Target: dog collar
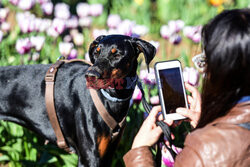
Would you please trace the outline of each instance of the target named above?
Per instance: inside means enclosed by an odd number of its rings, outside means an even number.
[[[115,97],[110,96],[110,94],[103,89],[100,89],[101,92],[104,97],[113,102],[123,102],[129,100],[131,100],[129,99],[133,96],[132,95],[126,98],[122,99]],[[135,85],[136,81],[137,83],[138,78],[137,74],[131,85]]]

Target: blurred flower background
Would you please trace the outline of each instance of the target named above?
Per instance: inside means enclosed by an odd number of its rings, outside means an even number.
[[[202,80],[202,75],[195,69],[191,60],[193,56],[201,52],[201,33],[202,27],[210,19],[225,9],[240,8],[245,8],[250,7],[250,0],[128,0],[124,1],[120,0],[5,0],[0,0],[0,66],[14,65],[43,64],[55,63],[58,57],[63,55],[69,59],[79,58],[82,59],[88,59],[88,49],[89,45],[98,35],[121,34],[139,38],[146,40],[153,44],[157,49],[156,57],[151,64],[149,74],[147,70],[142,56],[138,58],[140,66],[138,69],[138,75],[143,84],[146,98],[151,105],[159,105],[159,99],[155,81],[153,68],[154,62],[175,59],[179,59],[182,63],[184,71],[184,77],[185,81],[200,88]],[[44,140],[32,132],[13,123],[0,121],[0,164],[8,166],[76,166],[77,162],[77,156],[68,154],[51,144],[44,145]],[[112,162],[112,166],[124,166],[122,160],[122,156],[130,149],[133,138],[137,132],[144,118],[144,109],[140,103],[142,96],[140,90],[136,88],[131,103],[131,107],[127,120],[128,124],[123,137],[114,157]],[[190,126],[184,123],[173,130],[175,137],[175,146],[182,147],[185,134],[189,133]],[[165,157],[162,162],[169,162]]]

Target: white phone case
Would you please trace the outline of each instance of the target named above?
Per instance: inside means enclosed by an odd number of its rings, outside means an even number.
[[[171,113],[167,114],[166,111],[165,106],[165,102],[163,98],[163,93],[162,89],[161,80],[159,72],[159,70],[163,70],[168,69],[177,68],[179,69],[182,87],[182,91],[184,95],[185,107],[188,108],[187,98],[186,96],[186,92],[185,90],[183,78],[181,65],[180,61],[176,60],[172,60],[170,61],[157,62],[154,67],[155,69],[156,78],[159,92],[159,97],[161,104],[162,108],[162,112],[165,119],[167,117],[173,120],[178,120],[185,119],[187,118],[177,113]]]

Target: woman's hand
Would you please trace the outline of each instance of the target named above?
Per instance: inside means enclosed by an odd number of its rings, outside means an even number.
[[[153,107],[149,115],[143,123],[133,142],[132,149],[135,148],[143,146],[153,146],[159,139],[162,133],[162,129],[158,126],[156,125],[156,121],[158,120],[162,120],[163,118],[161,114],[158,118],[157,114],[161,111],[161,106],[156,106],[154,107]],[[173,123],[173,121],[168,119],[163,121],[168,124],[170,127]]]
[[[190,109],[184,108],[178,108],[177,107],[176,112],[190,119],[191,120],[190,123],[194,128],[197,126],[200,116],[201,110],[201,97],[199,91],[194,87],[187,83],[185,83],[185,86],[188,91],[192,94],[192,96],[188,96],[187,98],[190,105]]]

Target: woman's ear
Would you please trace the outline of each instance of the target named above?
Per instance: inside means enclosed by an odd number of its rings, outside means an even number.
[[[146,62],[148,71],[149,71],[149,65],[152,60],[154,57],[156,53],[156,48],[151,44],[150,43],[143,40],[137,38],[133,38],[133,43],[135,48],[134,48],[138,55],[142,52],[144,54],[145,62]]]
[[[107,36],[104,35],[102,35],[98,37],[90,44],[89,49],[89,56],[92,64],[93,63],[94,64],[93,52],[96,47],[103,38]]]

